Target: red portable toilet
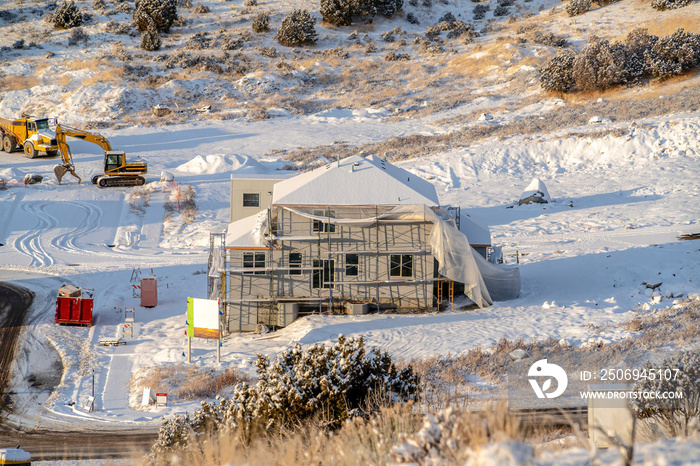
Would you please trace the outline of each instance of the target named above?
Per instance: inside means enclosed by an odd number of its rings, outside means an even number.
[[[141,307],[153,307],[157,306],[158,301],[157,290],[157,277],[152,277],[148,278],[141,278]]]

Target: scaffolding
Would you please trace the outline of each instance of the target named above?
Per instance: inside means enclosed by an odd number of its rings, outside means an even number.
[[[458,208],[451,214],[444,210],[429,208],[423,205],[373,206],[286,205],[272,207],[235,225],[227,238],[212,235],[210,261],[210,295],[217,292],[224,304],[228,331],[255,330],[258,324],[285,326],[300,313],[349,311],[356,312],[357,306],[372,306],[378,311],[388,309],[417,309],[429,312],[446,297],[454,308],[455,281],[465,285],[465,294],[481,307],[492,304],[466,237],[455,228],[455,218],[459,223],[460,212]]]
[[[386,206],[371,206],[374,220],[365,224],[344,224],[335,219],[333,206],[316,207],[324,213],[323,219],[301,216],[296,212],[283,209],[268,210],[267,217],[269,232],[259,246],[237,249],[230,244],[226,251],[224,280],[228,289],[222,291],[229,312],[235,313],[234,306],[241,313],[240,322],[249,328],[255,323],[271,325],[283,318],[286,303],[296,303],[303,313],[313,310],[333,312],[344,311],[347,304],[370,304],[378,310],[392,308],[420,309],[429,312],[434,306],[433,288],[436,278],[433,259],[428,241],[431,223],[425,219],[398,220],[380,218],[387,210]],[[212,248],[223,245],[223,240],[212,238]],[[258,320],[242,314],[257,313]]]

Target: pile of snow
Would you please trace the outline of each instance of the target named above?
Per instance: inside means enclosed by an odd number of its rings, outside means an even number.
[[[264,174],[268,172],[259,162],[247,156],[239,155],[235,155],[229,156],[221,154],[214,154],[216,155],[198,156],[176,168],[179,171],[194,174],[211,174],[229,172],[233,172],[255,174]]]
[[[547,203],[551,202],[551,198],[546,187],[542,181],[538,178],[534,178],[521,195],[519,201],[519,205],[534,203]]]
[[[11,168],[0,169],[0,179],[9,180],[16,180],[23,179],[26,174],[14,167],[9,167]]]

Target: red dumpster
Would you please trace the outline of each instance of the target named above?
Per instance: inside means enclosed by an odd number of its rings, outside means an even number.
[[[74,286],[70,293],[66,292],[67,287],[64,285],[59,291],[56,304],[56,309],[55,322],[61,324],[92,325],[92,318],[94,290],[78,288],[76,293]]]

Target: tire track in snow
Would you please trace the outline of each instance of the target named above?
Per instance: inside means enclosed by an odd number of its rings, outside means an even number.
[[[18,237],[14,242],[13,246],[16,250],[32,259],[30,266],[49,266],[55,263],[54,259],[44,248],[42,244],[42,238],[44,233],[54,228],[58,225],[58,220],[43,209],[44,203],[37,203],[21,203],[20,208],[26,215],[37,219],[37,224]]]
[[[85,215],[78,228],[54,237],[51,241],[52,246],[59,250],[79,254],[94,254],[94,252],[80,247],[76,244],[76,240],[99,228],[99,221],[102,219],[103,211],[87,203],[79,202],[72,202],[72,206],[76,207],[84,211]],[[45,212],[48,204],[45,204],[40,207]]]

